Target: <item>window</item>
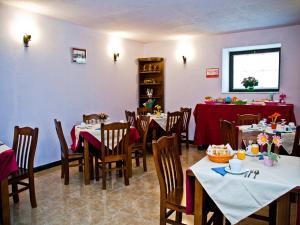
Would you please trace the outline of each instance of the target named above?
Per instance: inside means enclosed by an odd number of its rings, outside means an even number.
[[[249,90],[245,88],[241,82],[245,78],[250,77],[254,77],[258,82],[258,86],[255,86],[254,92],[275,92],[279,91],[280,79],[280,58],[281,44],[273,44],[272,45],[243,47],[223,50],[223,66],[222,89],[223,92],[248,92]]]

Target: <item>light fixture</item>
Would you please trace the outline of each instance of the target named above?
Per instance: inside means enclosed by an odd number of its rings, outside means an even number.
[[[114,53],[114,61],[116,62],[119,56],[119,53]]]
[[[31,35],[27,34],[26,33],[23,37],[24,48],[25,47],[29,47],[29,41],[31,41]]]
[[[183,60],[183,62],[185,65],[187,60],[186,56],[182,56]]]

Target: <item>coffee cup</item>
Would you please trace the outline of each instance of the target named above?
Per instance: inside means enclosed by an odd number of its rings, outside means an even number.
[[[151,114],[152,113],[147,113],[147,116],[150,116]]]
[[[229,167],[231,172],[237,173],[241,171],[242,167],[242,161],[238,159],[232,159],[230,160],[229,161]]]

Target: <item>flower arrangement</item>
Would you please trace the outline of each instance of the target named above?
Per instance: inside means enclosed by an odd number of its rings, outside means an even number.
[[[279,99],[280,103],[285,103],[285,101],[286,97],[287,97],[285,93],[281,93],[279,96]]]
[[[282,145],[282,139],[279,137],[281,136],[273,135],[272,140],[272,142],[269,142],[269,136],[265,133],[260,133],[257,137],[257,143],[262,146],[266,144],[267,144],[267,151],[264,155],[269,157],[270,160],[278,162],[279,155],[273,152],[271,152],[272,144],[274,144],[278,147]]]
[[[161,106],[157,104],[158,105],[155,105],[154,109],[154,113],[157,113],[155,114],[160,115],[161,111]]]
[[[280,114],[276,112],[274,113],[267,118],[270,118],[271,119],[271,123],[276,123],[277,118],[281,116],[281,114]]]
[[[106,120],[108,118],[108,114],[107,114],[103,112],[102,112],[98,114],[100,118],[100,120]]]
[[[242,79],[244,80],[240,83],[246,88],[250,88],[248,89],[252,88],[252,90],[254,86],[258,86],[258,80],[256,80],[256,78],[249,76],[249,77]]]

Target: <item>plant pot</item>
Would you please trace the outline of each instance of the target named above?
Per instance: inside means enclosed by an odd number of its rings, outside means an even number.
[[[264,156],[264,165],[271,167],[274,165],[274,161],[267,156]]]
[[[254,86],[249,86],[247,87],[248,91],[253,91],[254,90]]]
[[[277,128],[277,124],[275,123],[271,123],[271,129],[275,130]]]

